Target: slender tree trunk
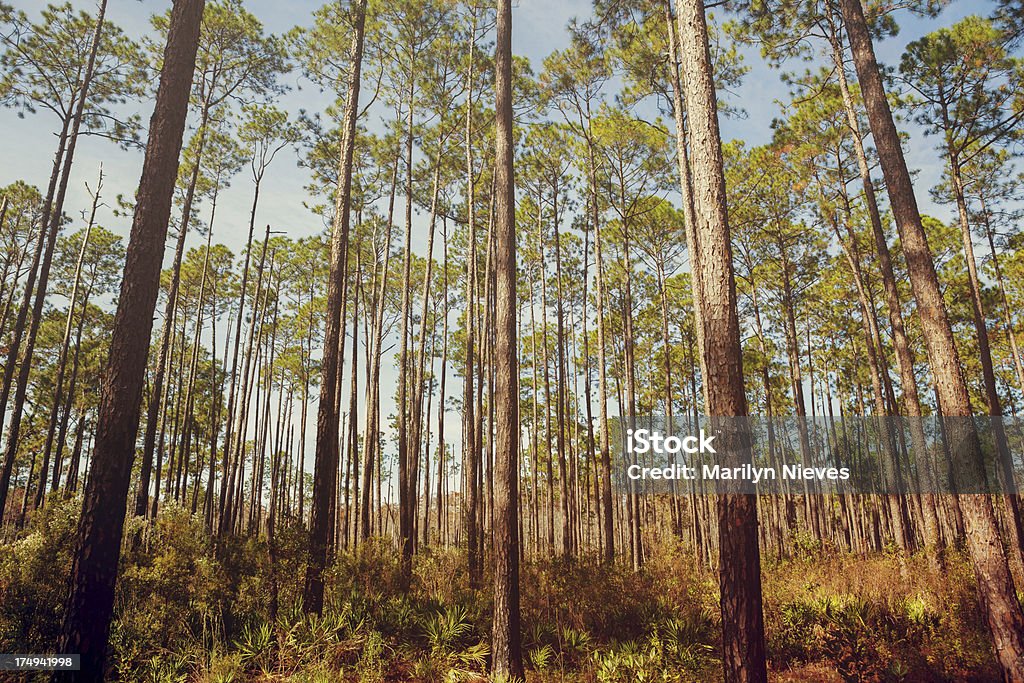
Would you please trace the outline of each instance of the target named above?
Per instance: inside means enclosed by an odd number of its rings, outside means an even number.
[[[204,104],[198,131],[199,139],[196,156],[183,204],[181,223],[179,227],[164,313],[164,323],[154,376],[150,384],[150,393],[138,490],[135,503],[135,516],[144,516],[148,508],[150,478],[160,413],[165,406],[164,379],[169,359],[171,336],[176,309],[180,282],[180,272],[196,188],[201,168],[202,155],[207,133],[209,106]]]
[[[351,360],[350,395],[349,412],[348,457],[346,465],[345,498],[345,546],[348,547],[349,539],[349,510],[354,507],[351,529],[353,548],[355,544],[355,531],[358,506],[354,503],[359,499],[358,444],[357,416],[359,408],[358,403],[358,350],[359,300],[362,289],[360,280],[357,280],[353,299]],[[357,278],[361,278],[361,262],[357,252]],[[354,484],[354,492],[349,493],[350,482]]]
[[[263,296],[263,287],[270,231],[271,226],[267,225],[256,270],[256,281],[253,296],[252,315],[246,338],[241,378],[234,412],[229,418],[234,425],[225,451],[230,450],[230,458],[225,454],[224,489],[227,495],[221,502],[221,515],[218,526],[218,534],[234,533],[242,500],[245,451],[245,440],[251,396],[250,390],[256,388],[255,376],[258,372],[259,352],[258,340],[262,334],[262,324],[266,314],[265,300],[269,297],[269,289]],[[244,300],[239,312],[244,315]],[[254,348],[258,357],[253,364]],[[261,294],[265,302],[261,306]]]
[[[338,374],[338,347],[344,324],[341,318],[350,218],[352,176],[360,84],[360,77],[366,14],[366,0],[357,0],[354,8],[354,32],[349,54],[351,67],[348,85],[349,96],[344,117],[344,126],[339,163],[339,184],[335,205],[334,228],[332,232],[330,276],[328,290],[327,313],[318,415],[309,557],[306,569],[303,608],[307,614],[322,612],[324,587],[323,575],[327,560],[328,538],[331,530],[328,506],[338,467],[339,427],[336,412],[336,398]]]
[[[85,72],[68,135],[63,137],[69,123],[65,120],[61,135],[41,224],[40,238],[37,245],[32,269],[26,288],[5,370],[3,387],[0,391],[0,424],[3,424],[11,386],[10,378],[22,339],[28,303],[34,290],[35,297],[24,351],[21,356],[12,412],[7,427],[7,440],[0,480],[0,521],[3,517],[11,473],[18,448],[20,431],[36,340],[43,313],[56,239],[61,227],[64,203],[85,108],[95,70],[95,63],[104,27],[106,0],[101,0],[99,7]],[[62,157],[63,163],[55,198],[53,192],[55,173]],[[63,152],[65,139],[68,148]]]
[[[1007,295],[1004,278],[995,246],[993,232],[990,222],[989,213],[984,198],[981,199],[981,206],[987,242],[990,248],[991,261],[996,277],[1000,298],[1003,320],[1009,342],[1012,359],[1019,390],[1024,391],[1024,365],[1022,365],[1021,355],[1016,335],[1012,316],[1013,310],[1010,305]]]
[[[81,671],[55,673],[55,681],[102,681],[120,550],[154,309],[159,289],[160,269],[178,164],[205,0],[178,0],[172,10],[162,70],[127,251],[125,271],[115,318],[98,419],[92,465],[75,542],[69,593],[58,651],[81,654]]]
[[[5,424],[7,406],[13,386],[15,370],[18,366],[19,354],[32,304],[32,297],[50,225],[50,215],[67,143],[71,120],[66,118],[58,137],[58,148],[53,160],[50,180],[31,263],[21,301],[8,346],[7,356],[4,366],[4,374],[0,391],[0,425]],[[2,520],[6,504],[14,462],[5,458],[0,473],[0,520]]]
[[[692,143],[693,181],[698,256],[694,276],[700,284],[703,329],[697,332],[705,339],[707,414],[713,418],[746,417],[747,411],[743,380],[738,316],[726,204],[726,196],[716,98],[703,4],[700,0],[676,0],[688,116]],[[721,608],[723,621],[723,667],[726,681],[767,681],[755,495],[723,491],[718,498]],[[724,453],[734,453],[731,459],[750,461],[749,436],[736,427],[723,430]]]
[[[381,356],[382,352],[384,310],[391,251],[392,222],[396,190],[399,156],[396,150],[392,172],[388,214],[385,226],[387,233],[381,274],[376,292],[372,344],[368,350],[368,364],[370,368],[370,376],[367,386],[367,405],[364,434],[363,485],[361,507],[361,522],[360,537],[365,541],[370,537],[372,524],[372,486],[375,470],[379,469],[380,462],[379,451],[379,435],[380,403],[379,399]]]
[[[971,298],[973,318],[978,344],[979,356],[982,367],[987,413],[991,417],[990,428],[994,439],[1005,495],[1003,499],[1006,506],[1007,523],[1009,530],[1011,551],[1024,568],[1024,521],[1021,516],[1020,505],[1010,453],[1002,420],[1003,411],[998,393],[980,284],[975,256],[960,162],[956,154],[950,153],[949,170],[957,206]],[[948,140],[948,146],[952,147],[952,140]]]
[[[446,381],[448,354],[449,320],[450,304],[448,270],[449,265],[448,256],[448,247],[447,224],[443,222],[443,279],[441,291],[443,295],[442,355],[441,360],[438,411],[437,481],[437,542],[443,545],[446,541],[445,536],[444,512],[446,504],[443,488],[443,482],[446,469],[446,444],[444,431],[445,427],[446,407],[445,399],[446,395]]]
[[[218,536],[227,532],[228,503],[230,496],[230,470],[232,461],[234,440],[234,427],[236,412],[242,409],[237,404],[238,366],[239,354],[242,343],[242,326],[245,315],[246,298],[249,283],[251,256],[254,234],[256,213],[260,192],[260,178],[257,176],[250,213],[248,234],[242,271],[242,277],[234,332],[226,420],[220,491],[218,502]],[[255,325],[255,305],[252,319],[251,325]]]
[[[477,448],[477,424],[474,395],[474,371],[476,304],[477,295],[475,198],[472,127],[474,75],[474,54],[476,42],[476,9],[474,5],[469,54],[467,84],[467,109],[465,130],[468,232],[466,328],[466,353],[464,377],[463,424],[463,471],[465,479],[466,530],[470,589],[478,589],[482,582],[482,561],[479,543],[479,490],[476,484],[479,474],[479,452]]]
[[[860,0],[841,0],[840,5],[893,212],[898,226],[931,367],[934,377],[942,413],[952,418],[944,421],[946,435],[957,463],[957,477],[976,482],[982,481],[980,440],[972,422],[968,391],[917,204],[912,183],[889,106]],[[1015,590],[990,499],[987,495],[969,494],[960,496],[969,553],[973,562],[984,611],[993,637],[995,653],[1007,680],[1024,680],[1024,617]]]
[[[401,579],[406,588],[411,577],[411,566],[413,546],[412,522],[414,515],[412,490],[415,484],[410,479],[412,467],[411,460],[418,455],[411,452],[410,428],[409,367],[408,349],[409,337],[409,320],[411,312],[410,274],[411,270],[412,197],[414,104],[415,96],[412,78],[410,74],[406,143],[406,186],[405,239],[400,320],[400,348],[398,364],[398,486],[399,508],[399,545],[401,553]]]
[[[567,470],[566,453],[566,416],[568,405],[568,399],[566,391],[566,375],[567,369],[565,347],[565,335],[561,257],[560,217],[558,210],[558,196],[559,188],[556,181],[552,189],[554,248],[555,256],[556,298],[557,381],[556,388],[557,414],[557,441],[559,476],[561,481],[562,537],[562,553],[567,557],[572,558],[574,546],[570,523],[571,510],[570,505],[569,474]]]
[[[72,367],[65,401],[56,439],[55,461],[57,465],[54,471],[51,491],[56,490],[59,484],[60,470],[63,460],[63,452],[70,418],[73,408],[81,357],[81,345],[86,315],[92,290],[92,283],[86,291],[84,296],[75,334],[74,346],[75,350],[72,359]]]
[[[600,428],[601,472],[601,489],[603,499],[604,561],[608,566],[614,562],[615,552],[614,525],[614,505],[611,486],[610,438],[608,414],[608,389],[604,314],[605,310],[604,272],[601,229],[597,203],[596,169],[592,150],[590,154],[592,197],[592,220],[594,224],[596,276],[595,285],[597,329]]]
[[[83,264],[87,250],[98,207],[103,180],[102,163],[97,186],[94,196],[89,218],[76,264],[74,279],[60,350],[58,355],[53,404],[50,413],[43,453],[43,462],[39,484],[35,496],[33,507],[37,509],[42,506],[50,460],[60,411],[64,403],[64,383],[67,365],[67,359],[73,326],[74,311],[77,303],[81,281]],[[54,467],[54,474],[58,477],[61,466],[58,460]],[[51,490],[57,489],[55,482]]]
[[[927,444],[922,421],[922,412],[917,381],[914,371],[914,357],[907,334],[889,248],[883,227],[856,109],[847,76],[840,28],[832,11],[832,5],[828,5],[826,17],[830,26],[829,38],[848,125],[853,136],[854,150],[877,253],[886,300],[897,366],[900,375],[904,412],[909,417],[912,448],[916,461],[928,464]],[[926,477],[933,489],[924,496],[925,510],[924,526],[926,551],[936,561],[941,561],[938,551],[940,542],[934,490],[934,474],[929,466],[925,466]]]
[[[520,637],[518,499],[519,416],[518,397],[519,384],[516,315],[517,310],[515,200],[513,157],[512,105],[511,0],[504,0],[498,5],[496,59],[496,77],[495,244],[496,290],[495,341],[495,413],[496,417],[494,527],[494,617],[492,633],[492,670],[496,677],[524,679]]]

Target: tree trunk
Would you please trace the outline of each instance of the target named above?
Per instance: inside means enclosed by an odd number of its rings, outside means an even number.
[[[1024,366],[1022,360],[1012,317],[1012,310],[1006,292],[1004,278],[995,247],[993,232],[988,211],[985,201],[982,197],[981,206],[987,242],[990,248],[991,261],[996,277],[996,282],[998,287],[1004,324],[1008,338],[1013,364],[1019,389],[1024,392]]]
[[[330,276],[328,290],[326,323],[318,414],[309,557],[306,569],[303,607],[307,614],[322,612],[324,587],[323,575],[326,564],[330,529],[329,503],[338,465],[339,431],[336,403],[339,340],[343,332],[344,322],[341,318],[349,232],[352,174],[357,121],[366,9],[366,0],[357,0],[354,8],[354,33],[350,49],[349,95],[344,117],[344,128],[339,161],[339,184],[335,205],[334,228],[332,232]]]
[[[164,323],[154,376],[151,382],[139,483],[135,506],[135,516],[143,516],[147,512],[151,470],[161,409],[165,408],[164,379],[167,368],[171,343],[171,338],[180,282],[180,272],[196,188],[200,173],[203,150],[206,138],[209,106],[204,104],[198,131],[199,139],[195,161],[186,191],[176,245],[164,313]]]
[[[159,289],[160,269],[178,164],[205,0],[178,0],[172,10],[162,70],[138,194],[136,209],[127,251],[125,271],[115,317],[97,425],[92,464],[76,538],[69,593],[58,651],[81,654],[81,671],[56,673],[56,681],[102,681],[121,543],[154,309]]]
[[[384,310],[391,251],[391,230],[396,189],[399,156],[396,150],[392,172],[388,214],[385,226],[387,233],[382,270],[375,297],[376,302],[372,338],[372,345],[368,345],[368,362],[370,377],[367,386],[367,406],[365,422],[364,439],[363,483],[360,522],[360,538],[365,541],[370,537],[372,524],[372,488],[374,473],[378,466],[380,403],[379,398],[381,355],[383,339],[383,328]]]
[[[982,481],[979,437],[970,418],[971,410],[967,388],[917,204],[912,183],[889,106],[860,0],[841,0],[840,4],[892,208],[899,230],[931,367],[943,415],[953,417],[944,421],[946,435],[957,463],[957,474],[975,482]],[[969,553],[972,559],[984,610],[993,638],[996,655],[1006,680],[1024,680],[1024,615],[1017,599],[1005,552],[1002,546],[991,500],[987,495],[969,494],[960,496]]]
[[[494,617],[492,633],[492,668],[494,676],[515,679],[524,679],[520,637],[518,498],[519,385],[516,313],[517,309],[515,203],[512,116],[511,0],[504,0],[498,5],[496,59],[495,261],[496,277],[495,352],[495,433],[494,556]]]
[[[10,378],[22,339],[28,303],[35,287],[35,295],[25,348],[21,358],[12,412],[7,427],[7,441],[0,481],[0,521],[3,517],[11,472],[18,449],[20,429],[35,345],[45,303],[49,276],[57,236],[61,228],[63,207],[77,143],[92,80],[95,74],[95,63],[104,26],[106,0],[101,0],[99,7],[85,72],[68,135],[63,137],[69,123],[65,119],[51,177],[47,199],[42,218],[39,242],[36,247],[31,274],[27,283],[23,301],[10,350],[0,400],[0,425],[3,421],[11,387]],[[53,192],[57,169],[63,159],[60,181],[54,198]],[[65,139],[68,147],[64,152]]]
[[[595,285],[599,389],[601,476],[601,489],[604,500],[603,509],[604,552],[603,557],[605,564],[610,565],[614,562],[615,553],[614,522],[614,505],[611,486],[610,437],[608,418],[608,393],[604,312],[604,269],[596,171],[596,157],[592,142],[588,137],[588,155],[591,213],[595,237],[595,256],[596,276]]]
[[[690,132],[692,143],[693,182],[698,259],[692,275],[700,283],[702,319],[706,376],[707,416],[722,419],[726,427],[733,417],[745,418],[747,411],[742,372],[742,355],[726,203],[726,194],[716,100],[703,4],[700,0],[676,0]],[[723,491],[718,498],[721,609],[723,622],[723,666],[725,681],[767,681],[755,495]],[[724,452],[732,454],[731,459],[750,462],[749,437],[736,427],[723,429]]]
[[[1002,407],[998,393],[976,260],[975,256],[960,162],[956,154],[950,153],[949,170],[958,211],[958,216],[971,296],[973,320],[978,343],[979,356],[983,373],[983,383],[988,414],[991,418],[990,425],[994,440],[1005,495],[1003,499],[1005,504],[1012,552],[1024,568],[1024,528],[1010,452],[1002,421]],[[950,139],[946,147],[953,147]]]
[[[922,412],[918,386],[914,371],[914,359],[907,333],[890,252],[882,223],[859,122],[847,76],[840,30],[835,21],[832,6],[827,5],[827,17],[830,31],[829,38],[848,125],[853,136],[854,150],[877,253],[886,300],[897,366],[900,375],[904,412],[909,417],[912,450],[918,462],[929,463],[922,419]],[[938,553],[940,541],[934,487],[934,474],[927,465],[923,468],[933,489],[924,496],[925,510],[924,525],[926,553],[937,562],[941,560]]]
[[[50,460],[58,423],[58,417],[64,402],[64,383],[73,324],[74,312],[77,303],[81,282],[82,268],[98,207],[103,180],[103,173],[101,164],[96,192],[95,192],[89,218],[76,264],[74,278],[61,346],[58,355],[53,404],[50,412],[43,452],[43,462],[40,481],[35,495],[33,507],[37,509],[42,506]],[[54,467],[55,479],[59,477],[60,463],[58,460]],[[57,489],[55,482],[51,490]]]
[[[474,5],[467,84],[467,108],[465,132],[467,187],[468,244],[467,265],[466,351],[464,377],[463,424],[463,473],[465,477],[465,505],[469,583],[470,589],[478,589],[482,582],[482,562],[479,544],[479,490],[476,484],[479,467],[479,453],[477,449],[477,426],[474,396],[474,368],[476,301],[477,294],[475,197],[472,141],[472,102],[474,82],[474,54],[476,41],[476,9]]]

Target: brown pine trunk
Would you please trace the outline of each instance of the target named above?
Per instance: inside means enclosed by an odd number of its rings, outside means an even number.
[[[473,155],[472,102],[474,83],[473,54],[476,42],[476,9],[474,5],[472,23],[469,68],[467,82],[467,108],[465,132],[467,192],[468,240],[467,268],[466,351],[464,378],[463,423],[463,471],[469,581],[470,588],[478,589],[482,582],[482,554],[479,542],[480,531],[479,514],[479,490],[476,483],[479,476],[479,451],[477,447],[477,424],[474,393],[474,367],[477,284],[476,263],[477,257],[476,244],[475,197]]]
[[[403,586],[407,588],[411,579],[413,544],[413,495],[414,481],[411,477],[415,468],[411,461],[417,457],[415,442],[411,438],[412,422],[410,418],[410,375],[408,347],[410,334],[409,327],[411,312],[411,291],[410,280],[412,251],[411,244],[412,222],[413,129],[415,101],[414,80],[410,77],[408,96],[408,106],[405,151],[406,178],[405,239],[400,320],[400,348],[398,364],[398,486],[400,567]]]
[[[355,503],[359,498],[359,465],[357,417],[358,413],[358,347],[360,310],[359,306],[362,289],[361,282],[361,260],[357,251],[356,279],[353,299],[351,359],[352,366],[350,379],[348,451],[345,472],[344,540],[345,548],[349,547],[351,529],[351,544],[355,547],[358,507]]]
[[[495,438],[494,549],[494,616],[492,634],[492,672],[497,678],[524,679],[521,647],[519,590],[518,476],[519,436],[517,322],[515,195],[513,162],[512,105],[511,0],[503,0],[498,6],[496,55],[496,78],[495,243],[496,296],[495,329]]]
[[[848,126],[853,136],[854,150],[879,262],[883,287],[885,292],[897,368],[900,375],[904,413],[909,417],[912,449],[915,458],[923,467],[930,491],[924,495],[924,538],[926,553],[936,562],[941,561],[937,511],[934,490],[934,474],[930,466],[926,439],[923,428],[921,404],[914,368],[913,353],[908,339],[889,248],[883,227],[856,109],[848,82],[839,26],[836,25],[836,18],[828,4],[826,17],[829,24],[829,39]]]
[[[372,525],[372,499],[374,472],[379,466],[377,455],[379,448],[380,378],[381,356],[384,330],[383,325],[385,301],[391,252],[391,231],[397,182],[399,155],[396,149],[391,178],[388,213],[385,223],[386,239],[381,274],[377,285],[372,336],[368,345],[368,363],[370,375],[367,384],[367,405],[364,435],[363,487],[360,516],[360,538],[365,541],[370,537]]]
[[[164,314],[164,323],[154,376],[151,382],[139,483],[135,504],[135,516],[144,516],[148,508],[149,485],[160,414],[167,402],[164,393],[164,379],[167,368],[180,282],[180,273],[186,239],[201,165],[203,149],[205,144],[209,111],[208,105],[204,105],[198,131],[199,139],[195,161],[186,191],[178,234]]]
[[[678,39],[675,19],[672,15],[671,0],[665,0],[665,11],[669,34],[670,80],[672,87],[676,141],[677,163],[684,216],[684,227],[687,245],[687,252],[690,256],[691,266],[699,257],[697,240],[694,232],[695,216],[692,181],[685,123],[685,106],[683,100],[683,89],[680,77],[680,61],[678,53]],[[706,375],[702,336],[698,333],[696,339],[698,361],[702,378]],[[702,328],[702,312],[699,306],[694,306],[695,326],[698,331]],[[699,289],[700,283],[695,280],[691,283],[694,301],[701,300],[703,296]]]
[[[698,253],[694,275],[702,295],[702,334],[705,341],[707,413],[712,419],[717,418],[742,417],[747,415],[735,287],[726,204],[726,196],[716,99],[703,4],[700,0],[677,0],[677,7],[689,127],[692,144],[693,183]],[[723,491],[718,497],[721,608],[723,628],[723,665],[725,681],[767,681],[755,495]],[[732,459],[750,461],[749,437],[736,429],[723,429],[723,452],[733,454]]]
[[[882,443],[882,468],[885,478],[883,485],[886,494],[883,500],[887,509],[895,540],[901,550],[906,553],[913,550],[903,497],[905,493],[897,461],[896,446],[890,429],[890,423],[886,418],[890,413],[885,402],[881,377],[880,358],[885,351],[875,325],[874,308],[867,293],[854,233],[848,219],[846,223],[847,239],[840,233],[836,220],[832,220],[832,226],[854,278],[861,310],[862,321],[872,386],[875,420]]]
[[[330,272],[327,299],[327,310],[317,427],[316,450],[310,529],[310,546],[305,578],[303,609],[308,614],[321,614],[323,607],[324,579],[331,528],[329,506],[336,478],[339,456],[339,426],[336,412],[338,376],[338,349],[344,326],[342,312],[349,232],[352,176],[360,84],[366,13],[366,0],[358,0],[353,8],[354,32],[349,53],[351,67],[348,84],[349,95],[344,117],[344,127],[339,162],[339,184],[335,204],[334,227],[332,231]]]
[[[598,203],[598,193],[596,175],[596,160],[592,144],[588,142],[588,162],[590,170],[591,202],[591,217],[595,234],[595,254],[596,276],[595,284],[598,360],[600,429],[601,473],[601,488],[603,500],[604,562],[609,565],[613,564],[615,555],[614,520],[614,504],[612,495],[611,482],[610,439],[608,416],[608,392],[604,313],[604,272],[601,230]]]
[[[869,120],[901,239],[942,412],[951,419],[943,420],[958,474],[976,482],[981,481],[981,445],[973,424],[967,388],[917,204],[912,183],[889,106],[860,0],[841,0],[840,4],[867,110]],[[1018,601],[990,499],[987,495],[968,494],[960,496],[969,553],[973,562],[984,611],[992,634],[996,654],[1006,680],[1024,680],[1024,616]]]
[[[569,477],[566,458],[566,415],[569,403],[566,393],[566,376],[567,370],[565,348],[565,333],[562,278],[561,269],[561,253],[560,218],[558,210],[558,198],[559,188],[556,181],[552,189],[556,290],[556,309],[557,375],[556,379],[557,423],[556,445],[558,453],[559,474],[561,482],[562,536],[562,553],[567,557],[572,557],[574,544],[570,526],[570,504]]]
[[[69,593],[58,651],[81,654],[81,670],[59,673],[59,681],[102,681],[120,550],[154,309],[159,289],[159,275],[196,56],[200,26],[205,0],[178,0],[172,10],[162,70],[127,251],[125,271],[115,317],[97,424],[92,463],[75,544]]]
[[[622,309],[624,327],[623,360],[625,380],[627,424],[629,429],[635,428],[637,413],[637,401],[636,397],[637,385],[635,369],[635,338],[633,328],[632,295],[632,276],[631,252],[628,222],[623,218],[623,231],[624,235],[623,250],[625,276]],[[644,546],[642,534],[640,483],[631,480],[629,489],[630,531],[633,569],[638,572],[644,564]],[[625,191],[623,187],[618,194],[625,199]]]
[[[245,456],[245,439],[251,395],[249,390],[256,389],[255,376],[258,372],[259,352],[258,338],[262,333],[262,321],[266,311],[265,301],[269,295],[269,286],[265,295],[263,289],[270,230],[269,224],[266,229],[256,270],[256,281],[253,296],[252,316],[246,337],[242,372],[237,395],[235,399],[235,413],[229,416],[231,427],[224,462],[226,468],[222,488],[227,494],[221,501],[221,514],[218,526],[218,535],[235,533],[242,501],[243,482],[242,469]],[[240,314],[245,308],[240,305]],[[256,358],[254,363],[254,348],[256,352]]]
[[[445,544],[446,540],[445,535],[444,513],[446,506],[443,488],[443,484],[446,468],[446,445],[444,431],[445,427],[446,407],[445,399],[446,393],[446,375],[447,371],[449,326],[448,319],[450,310],[449,284],[448,277],[448,245],[447,222],[443,226],[443,280],[441,289],[443,300],[442,354],[439,381],[438,423],[437,470],[437,543]]]
[[[68,384],[67,395],[65,400],[56,438],[55,467],[51,484],[51,492],[56,490],[59,485],[60,471],[63,466],[63,452],[70,418],[73,408],[80,366],[81,354],[81,345],[85,321],[91,294],[91,284],[84,296],[75,334],[74,347],[74,352],[71,363],[71,373]],[[67,489],[68,482],[64,485]]]
[[[1021,517],[1020,504],[1012,466],[1010,452],[1002,422],[1002,407],[998,393],[976,260],[975,256],[960,162],[955,153],[950,153],[949,169],[956,202],[971,295],[972,311],[983,375],[983,383],[988,414],[992,419],[990,423],[1000,467],[1005,495],[1003,499],[1006,509],[1011,551],[1024,568],[1024,521]],[[948,147],[952,147],[952,141],[948,141]]]
[[[411,402],[412,420],[410,431],[412,450],[410,456],[410,470],[411,507],[409,511],[410,541],[414,549],[416,539],[415,526],[418,506],[419,456],[423,434],[423,427],[429,419],[429,400],[425,417],[423,407],[424,395],[427,390],[425,385],[427,332],[431,299],[430,293],[432,288],[434,240],[437,218],[441,158],[444,152],[443,132],[438,139],[438,157],[434,163],[430,212],[428,223],[428,238],[426,266],[421,294],[421,312],[416,354]],[[429,489],[427,489],[425,519],[429,514]],[[425,472],[429,481],[429,455]],[[428,534],[429,524],[424,523],[424,533]],[[429,443],[429,428],[426,439]],[[423,539],[428,542],[428,535]]]

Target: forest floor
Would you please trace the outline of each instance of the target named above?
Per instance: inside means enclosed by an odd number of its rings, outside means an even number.
[[[302,535],[295,527],[280,531],[271,550],[265,540],[239,539],[214,547],[197,518],[168,506],[154,525],[144,530],[140,547],[123,555],[111,641],[113,680],[225,682],[232,681],[483,681],[491,616],[489,590],[469,590],[464,553],[450,548],[424,548],[416,558],[411,588],[402,592],[398,560],[390,542],[375,540],[356,553],[341,552],[330,571],[326,606],[322,618],[303,618],[299,604],[303,572]],[[920,557],[842,555],[808,544],[794,558],[764,561],[764,612],[773,681],[998,681],[973,588],[973,575],[962,554],[950,551],[940,571]],[[625,566],[605,567],[593,560],[527,560],[522,568],[522,611],[527,681],[713,681],[719,679],[717,578],[711,570],[695,567],[691,556],[670,542],[654,542],[645,568],[637,574]],[[56,639],[78,507],[71,501],[47,508],[20,537],[0,543],[0,652],[50,652]],[[130,526],[127,538],[141,530]]]

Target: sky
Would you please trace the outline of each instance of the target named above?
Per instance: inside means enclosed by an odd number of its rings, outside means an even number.
[[[83,223],[78,217],[91,204],[84,183],[93,184],[101,160],[106,177],[104,195],[109,206],[100,210],[99,223],[116,233],[127,236],[131,217],[115,217],[112,210],[115,195],[132,196],[141,171],[142,151],[118,151],[109,142],[88,138],[79,143],[65,210],[75,221],[67,230],[77,230]],[[42,113],[20,117],[11,109],[0,109],[0,133],[4,142],[0,172],[0,187],[19,179],[45,188],[55,145],[55,117]],[[722,130],[724,139],[742,138],[752,145],[769,141],[771,120],[779,113],[778,101],[787,99],[787,89],[777,72],[764,64],[755,48],[744,48],[743,53],[749,72],[729,97],[729,103],[746,111],[744,117],[723,119]],[[296,238],[321,231],[322,221],[303,207],[308,172],[298,166],[296,151],[282,152],[269,170],[263,186],[257,225],[270,224]],[[513,50],[531,60],[535,73],[548,53],[565,47],[568,41],[566,26],[570,18],[590,15],[590,3],[586,0],[519,0],[513,11]],[[906,44],[940,26],[950,25],[967,14],[989,14],[993,4],[985,0],[954,0],[937,20],[916,18],[903,12],[899,17],[900,34],[875,46],[880,62],[896,65]],[[245,240],[253,184],[245,170],[221,196],[214,238],[238,253]],[[924,211],[943,219],[950,219],[950,209],[933,205],[926,190],[937,182],[941,169],[933,139],[924,139],[916,127],[905,121],[899,126],[912,134],[907,157],[910,168],[918,170],[918,199]],[[298,23],[309,23],[313,11],[323,0],[247,0],[246,7],[262,21],[269,32],[282,33]],[[172,5],[169,0],[113,0],[108,9],[107,18],[136,40],[150,31],[149,16],[166,11]],[[293,87],[280,104],[294,113],[301,108],[313,112],[321,110],[328,102],[316,89],[293,75],[286,80]],[[42,8],[42,0],[5,0],[33,17]],[[386,359],[383,396],[393,395],[394,371]],[[451,414],[446,438],[451,444],[461,440],[456,415]],[[145,122],[151,113],[151,99],[134,104]],[[94,12],[96,4],[90,0],[71,0],[74,6]],[[461,392],[461,380],[451,376],[448,383],[450,393]],[[173,243],[168,241],[165,264],[173,255]],[[190,246],[198,244],[199,236],[193,234]]]
[[[0,129],[3,133],[5,162],[0,167],[0,186],[19,179],[44,187],[55,147],[55,118],[44,113],[19,118],[13,110],[0,108]],[[744,59],[750,70],[739,87],[729,96],[730,103],[747,111],[745,118],[724,118],[722,128],[724,139],[741,138],[754,145],[768,141],[771,121],[780,112],[776,100],[784,100],[788,92],[777,71],[768,68],[754,48],[744,48]],[[571,18],[590,16],[590,3],[585,0],[519,0],[514,9],[513,48],[517,54],[528,57],[537,72],[545,55],[567,45],[566,25]],[[138,181],[142,160],[142,151],[120,152],[104,141],[87,138],[79,145],[67,203],[69,216],[75,217],[90,204],[83,183],[95,180],[100,160],[104,163],[107,196],[111,205],[116,194],[130,195]],[[269,172],[267,190],[257,223],[285,226],[290,233],[307,234],[320,230],[320,222],[302,209],[306,171],[297,166],[297,154],[283,154]],[[947,25],[971,13],[987,14],[993,4],[985,0],[955,0],[938,20],[917,19],[904,12],[899,19],[902,29],[896,38],[883,41],[876,48],[880,62],[896,64],[905,44],[940,25]],[[216,238],[234,249],[244,241],[251,185],[244,174],[235,178],[218,209],[223,220]],[[323,3],[319,0],[248,0],[245,5],[272,32],[283,32],[298,23],[307,23],[314,9]],[[107,18],[135,39],[150,31],[149,17],[171,7],[168,0],[110,1]],[[908,149],[908,164],[921,172],[921,184],[930,188],[939,169],[931,140],[922,142],[918,134]],[[292,110],[320,110],[327,102],[313,87],[294,76],[288,78],[293,87],[282,102]],[[126,219],[115,219],[109,210],[101,214],[101,222],[116,233],[127,234]],[[43,4],[38,0],[7,0],[11,5],[33,15]],[[73,5],[93,12],[96,4],[89,0],[72,0]],[[149,100],[137,104],[142,120],[149,121]],[[943,217],[949,210],[932,208],[921,192],[926,209]],[[915,126],[904,123],[902,127],[914,133]]]

